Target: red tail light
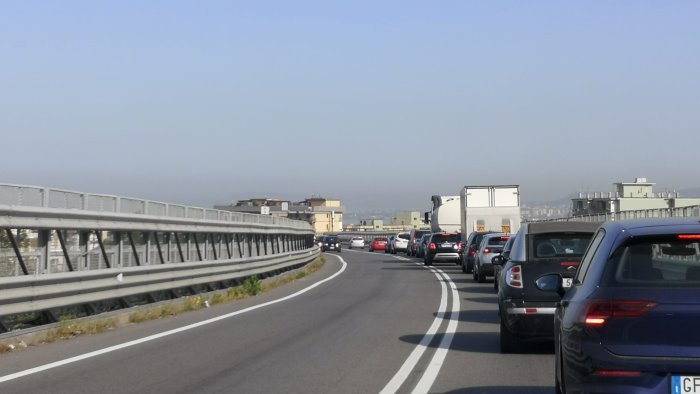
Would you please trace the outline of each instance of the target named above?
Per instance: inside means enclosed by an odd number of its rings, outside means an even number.
[[[432,250],[436,250],[436,244],[434,243],[430,243],[429,245],[429,249]]]
[[[584,321],[586,326],[597,327],[603,326],[609,318],[633,318],[643,316],[656,307],[657,303],[652,301],[594,301],[588,307]]]
[[[641,372],[637,371],[622,371],[604,370],[594,371],[593,375],[611,377],[636,377],[641,376]]]
[[[469,253],[471,256],[475,256],[477,253],[477,251],[472,249],[469,252]]]
[[[699,240],[700,238],[700,234],[680,234],[682,235],[678,235],[678,239],[685,240]]]
[[[505,277],[506,284],[512,287],[517,288],[523,288],[522,275],[522,270],[521,266],[514,266],[507,270]]]
[[[510,239],[511,238],[507,236],[503,236],[499,238],[501,239],[500,240],[506,241]]]
[[[491,249],[487,247],[488,248],[484,248],[483,252],[486,253],[491,253]]]
[[[463,247],[463,243],[461,242],[459,242],[457,246],[460,251]]]

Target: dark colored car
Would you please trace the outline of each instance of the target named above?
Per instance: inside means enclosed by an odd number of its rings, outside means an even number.
[[[418,243],[423,235],[432,233],[430,230],[420,230],[414,229],[409,232],[408,247],[407,245],[406,254],[409,256],[417,256]]]
[[[384,250],[386,254],[387,253],[393,253],[392,248],[392,242],[395,237],[395,235],[391,235],[387,240],[387,242]]]
[[[560,300],[559,294],[543,291],[536,286],[536,279],[547,274],[559,274],[567,278],[566,284],[570,284],[584,252],[600,223],[568,222],[538,222],[523,224],[515,237],[508,261],[503,265],[499,285],[498,296],[500,323],[500,348],[503,353],[518,352],[522,340],[553,340],[553,319],[555,307]],[[504,264],[502,256],[496,256],[493,260],[493,264]]]
[[[510,253],[515,237],[511,236],[503,247],[501,254],[502,259],[501,262],[504,263],[509,259]],[[500,280],[500,275],[503,264],[493,264],[494,274],[494,289],[497,293],[498,289],[498,285]]]
[[[557,294],[565,293],[554,317],[556,387],[557,393],[700,393],[700,220],[675,218],[607,222],[596,233],[583,259],[570,289],[565,292],[564,278],[557,274],[539,277],[538,288]]]
[[[451,262],[461,260],[461,255],[460,251],[462,245],[460,233],[453,234],[445,233],[433,233],[427,243],[427,247],[425,251],[424,264],[428,266],[432,265],[436,261],[447,261]]]
[[[470,233],[463,245],[461,264],[462,266],[462,272],[467,273],[472,273],[477,253],[477,249],[482,240],[484,235],[494,233],[494,231],[475,231]]]
[[[334,251],[341,252],[341,245],[339,237],[336,235],[330,235],[322,237],[321,251],[323,252],[330,251]]]
[[[387,238],[379,237],[375,238],[374,238],[369,247],[369,251],[372,252],[376,250],[384,250],[387,246]]]
[[[428,234],[423,234],[419,240],[416,246],[416,257],[423,258],[425,254],[425,250],[427,249],[429,240],[431,235],[430,233],[426,233]]]

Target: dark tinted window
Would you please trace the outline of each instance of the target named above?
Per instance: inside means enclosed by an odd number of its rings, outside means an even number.
[[[427,234],[431,234],[430,233],[429,231],[421,231],[419,230],[414,232],[414,236],[416,239],[420,239],[423,235]]]
[[[442,242],[459,242],[460,240],[460,235],[458,234],[434,234],[431,239],[431,242],[437,243]]]
[[[339,238],[336,236],[328,236],[324,238],[324,242],[333,243],[337,243],[339,242]]]
[[[612,286],[684,287],[700,288],[700,240],[679,240],[677,236],[654,236],[652,237],[641,237],[625,244],[614,252],[606,267],[606,276]]]
[[[532,237],[531,256],[537,259],[575,257],[581,257],[585,251],[592,237],[592,234],[565,234],[539,234]]]
[[[397,235],[397,237],[402,239],[407,240],[409,239],[409,234],[407,233],[401,233]]]
[[[505,245],[509,238],[504,236],[499,236],[495,237],[491,237],[487,239],[487,243],[486,244],[490,246],[500,246]]]
[[[387,238],[379,237],[374,239],[376,241],[387,241]]]

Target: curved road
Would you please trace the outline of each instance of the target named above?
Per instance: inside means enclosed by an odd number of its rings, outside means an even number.
[[[553,393],[553,358],[551,345],[532,345],[522,355],[501,355],[498,350],[498,324],[496,300],[491,283],[478,284],[452,264],[438,265],[432,271],[406,257],[346,249],[341,255],[329,254],[328,262],[321,271],[295,283],[243,301],[193,312],[176,317],[128,326],[112,332],[32,348],[0,358],[0,393],[133,393],[156,392],[181,393],[274,393],[382,392]],[[32,373],[31,369],[51,363],[57,365]],[[324,279],[329,280],[303,292],[308,287]]]

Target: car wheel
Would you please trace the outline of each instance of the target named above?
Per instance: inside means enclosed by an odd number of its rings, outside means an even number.
[[[494,290],[497,294],[498,292],[498,277],[496,276],[494,276]]]
[[[478,281],[478,267],[475,263],[475,265],[472,271],[473,280],[476,281]]]
[[[479,272],[477,280],[480,283],[485,283],[486,281],[486,275],[480,272],[480,269]]]
[[[500,323],[500,349],[501,353],[517,353],[519,347],[520,341],[513,333],[511,333],[504,323],[503,320],[504,317],[502,315]]]
[[[466,267],[466,263],[462,261],[461,268],[461,269],[463,273],[468,273]]]

